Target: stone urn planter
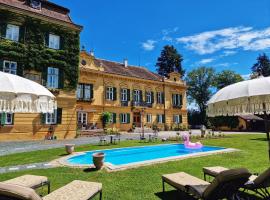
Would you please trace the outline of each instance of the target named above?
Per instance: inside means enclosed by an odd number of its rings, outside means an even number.
[[[75,144],[66,144],[65,147],[67,154],[72,154],[74,151]]]
[[[93,162],[97,170],[100,170],[102,167],[104,163],[104,158],[105,154],[101,152],[93,154]]]

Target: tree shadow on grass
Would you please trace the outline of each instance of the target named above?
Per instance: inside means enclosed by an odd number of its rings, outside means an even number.
[[[92,167],[93,168],[89,168],[83,169],[83,172],[87,173],[92,172],[98,171],[96,168]]]
[[[249,140],[260,141],[267,141],[267,140],[266,136],[265,138],[253,138]]]
[[[159,192],[154,194],[160,199],[163,200],[195,200],[194,198],[181,191],[175,190],[170,190],[172,191]]]

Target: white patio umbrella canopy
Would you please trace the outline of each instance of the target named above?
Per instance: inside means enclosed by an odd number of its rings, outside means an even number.
[[[240,82],[230,85],[220,90],[210,99],[208,103],[207,114],[209,117],[220,116],[234,116],[246,114],[259,114],[270,113],[270,77],[258,77],[260,78]]]
[[[56,105],[55,96],[47,89],[41,85],[33,81],[23,78],[19,76],[6,73],[0,71],[0,112],[13,113],[52,113],[56,109]]]

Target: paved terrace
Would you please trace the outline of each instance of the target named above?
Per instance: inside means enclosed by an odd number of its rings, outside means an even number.
[[[54,140],[50,141],[50,140],[28,141],[0,142],[0,156],[12,154],[16,153],[27,152],[33,151],[50,149],[63,147],[66,144],[71,143],[76,145],[95,144],[99,143],[99,138],[97,137],[83,137],[79,138],[66,140]],[[139,133],[123,133],[121,136],[121,140],[135,139],[139,139]],[[159,138],[163,138],[174,137],[176,136],[176,131],[161,131],[163,132],[159,132]],[[261,133],[256,133],[234,132],[223,132],[226,134],[263,134]],[[200,130],[192,130],[192,135],[198,135],[200,134]],[[189,132],[181,131],[180,134],[187,133]],[[148,132],[147,134],[146,132],[146,138],[147,136]]]

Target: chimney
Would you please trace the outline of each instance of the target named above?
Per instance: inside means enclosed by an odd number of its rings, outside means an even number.
[[[93,58],[94,56],[94,51],[92,50],[91,49],[90,54]]]
[[[124,67],[127,67],[128,65],[128,59],[124,59],[124,62],[123,60]]]

